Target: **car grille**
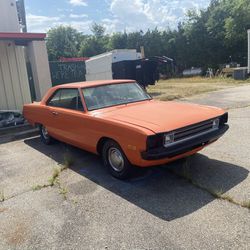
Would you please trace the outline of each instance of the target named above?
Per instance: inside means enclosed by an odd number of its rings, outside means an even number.
[[[182,128],[175,131],[174,132],[174,139],[175,143],[177,141],[183,140],[190,137],[200,134],[208,132],[214,129],[213,125],[213,121],[216,119],[212,119],[214,120],[210,120],[197,124]]]

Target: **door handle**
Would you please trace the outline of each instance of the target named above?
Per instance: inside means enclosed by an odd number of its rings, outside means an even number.
[[[58,115],[58,112],[54,111],[52,111],[53,116],[54,115]]]

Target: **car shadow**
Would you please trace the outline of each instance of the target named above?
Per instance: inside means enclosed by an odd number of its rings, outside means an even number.
[[[179,175],[183,173],[183,165],[185,165],[185,172],[188,165],[188,174],[197,181],[202,180],[202,186],[206,186],[218,191],[225,192],[229,190],[245,179],[249,171],[242,167],[225,162],[211,159],[201,154],[192,157],[188,164],[183,164],[179,161],[162,166],[146,169],[139,169],[132,179],[124,181],[118,180],[112,177],[103,166],[100,157],[60,142],[54,144],[49,146],[43,144],[38,137],[24,140],[24,142],[29,146],[53,159],[61,165],[64,161],[64,156],[67,152],[74,159],[74,163],[70,168],[74,171],[128,201],[150,213],[164,220],[170,221],[192,213],[206,205],[215,199],[210,193],[198,188]],[[79,187],[69,187],[69,192],[79,194]]]

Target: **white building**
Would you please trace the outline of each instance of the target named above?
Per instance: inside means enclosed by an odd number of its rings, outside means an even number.
[[[45,41],[46,34],[32,33],[22,33],[18,18],[16,2],[17,0],[0,0],[0,110],[22,110],[23,103],[28,103],[32,101],[29,81],[26,64],[29,62],[31,66],[31,71],[33,80],[35,92],[36,100],[40,100],[47,90],[51,87],[51,83],[47,51]]]

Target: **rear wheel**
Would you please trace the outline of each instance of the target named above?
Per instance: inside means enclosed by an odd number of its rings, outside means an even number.
[[[118,143],[115,142],[115,141],[110,140],[106,141],[102,149],[102,157],[104,164],[108,169],[111,174],[115,177],[119,179],[125,179],[129,177],[132,171],[133,166],[131,165],[122,150]]]
[[[40,125],[39,127],[40,133],[41,141],[47,145],[51,144],[53,141],[53,139],[49,134],[46,127],[44,125]]]

